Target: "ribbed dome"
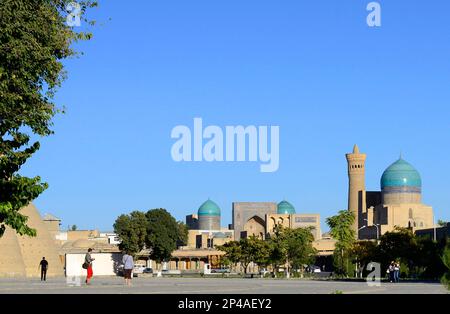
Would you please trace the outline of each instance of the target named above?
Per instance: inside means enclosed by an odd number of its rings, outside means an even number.
[[[283,201],[278,204],[277,213],[278,214],[295,214],[296,212],[296,211],[293,205],[286,201]]]
[[[395,187],[410,187],[421,188],[422,183],[420,175],[418,171],[410,164],[401,158],[386,169],[383,174],[380,182],[382,190],[386,188]]]
[[[221,211],[218,205],[214,202],[210,200],[205,201],[200,207],[198,211],[198,216],[219,216],[221,215]]]

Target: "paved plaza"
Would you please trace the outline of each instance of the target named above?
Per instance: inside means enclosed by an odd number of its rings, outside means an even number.
[[[125,287],[121,278],[111,278],[94,278],[91,286],[69,286],[64,278],[51,279],[43,283],[38,279],[0,279],[0,294],[18,293],[24,294],[132,294],[234,294],[331,294],[340,291],[345,294],[444,294],[449,292],[439,283],[406,283],[394,284],[384,283],[379,287],[370,287],[364,282],[346,282],[326,281],[292,280],[248,279],[196,278],[140,278],[134,279],[132,287]]]

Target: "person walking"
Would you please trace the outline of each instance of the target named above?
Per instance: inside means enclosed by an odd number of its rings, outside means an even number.
[[[48,268],[48,261],[44,258],[46,257],[42,257],[42,261],[41,259],[38,269],[40,268],[41,272],[41,281],[46,281],[46,276]]]
[[[123,255],[122,262],[124,265],[124,274],[125,284],[129,286],[131,286],[132,274],[134,267],[134,262],[133,258],[128,251]]]
[[[399,283],[400,281],[400,263],[398,262],[396,262],[394,266],[394,281],[395,283]]]
[[[90,248],[89,248],[87,253],[85,256],[85,262],[83,265],[83,266],[87,271],[86,282],[85,280],[86,285],[90,285],[90,282],[93,276],[92,262],[96,259],[92,258],[91,254],[93,250]]]

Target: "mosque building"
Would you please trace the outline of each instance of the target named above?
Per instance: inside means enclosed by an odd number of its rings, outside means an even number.
[[[385,233],[394,230],[396,226],[400,227],[411,228],[414,232],[421,229],[433,228],[434,224],[433,208],[422,203],[422,181],[419,172],[409,163],[401,157],[387,168],[382,175],[380,182],[380,191],[366,191],[365,186],[365,166],[366,154],[360,153],[358,146],[355,145],[352,153],[346,155],[348,163],[349,189],[348,204],[348,210],[354,213],[356,218],[355,223],[353,227],[359,239],[376,239]]]

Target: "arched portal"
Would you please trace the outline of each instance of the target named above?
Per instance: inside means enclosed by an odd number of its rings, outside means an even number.
[[[253,236],[259,237],[260,238],[264,238],[265,230],[265,221],[258,216],[254,216],[248,220],[244,226],[244,230],[247,234],[248,237]]]

